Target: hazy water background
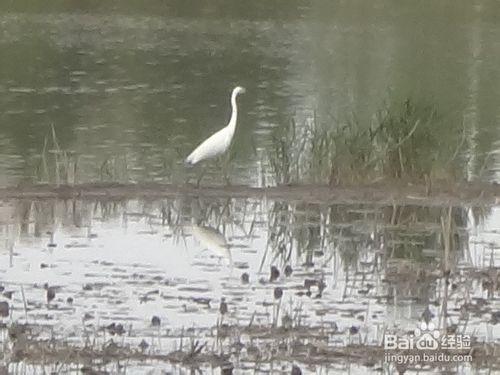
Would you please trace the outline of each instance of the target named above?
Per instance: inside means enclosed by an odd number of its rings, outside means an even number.
[[[467,139],[462,152],[477,155],[478,164],[486,153],[498,150],[498,134],[500,87],[500,5],[494,1],[420,3],[379,0],[371,2],[321,1],[313,2],[217,1],[202,5],[184,1],[151,1],[146,5],[130,1],[94,2],[70,2],[56,1],[42,5],[33,1],[0,4],[0,48],[2,52],[0,71],[0,184],[11,185],[33,177],[50,124],[54,125],[61,147],[79,154],[79,180],[86,181],[99,179],[99,168],[109,158],[126,157],[127,180],[183,181],[185,171],[179,163],[201,140],[225,124],[229,116],[229,92],[237,83],[249,89],[240,101],[241,115],[235,138],[233,174],[234,181],[255,185],[273,130],[287,125],[293,116],[299,123],[315,111],[324,126],[333,126],[344,119],[354,117],[366,124],[385,101],[411,99],[435,105],[444,120],[434,136],[438,137],[467,128]],[[494,178],[498,164],[495,155],[488,165]]]

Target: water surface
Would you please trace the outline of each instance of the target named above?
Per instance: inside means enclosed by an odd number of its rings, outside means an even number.
[[[231,175],[235,182],[257,185],[263,172],[274,129],[286,126],[293,117],[300,125],[315,112],[322,126],[332,127],[354,117],[366,126],[384,102],[408,98],[437,107],[442,120],[432,136],[443,141],[442,147],[454,147],[445,142],[445,134],[465,132],[467,142],[462,144],[462,152],[469,156],[468,174],[471,178],[480,170],[487,153],[498,150],[500,25],[494,20],[500,8],[495,1],[479,1],[474,3],[402,4],[387,0],[372,2],[285,2],[280,6],[257,2],[219,2],[203,6],[173,1],[151,2],[147,6],[137,7],[132,2],[71,4],[55,2],[43,7],[35,3],[1,5],[0,14],[2,61],[0,72],[0,180],[3,185],[15,184],[25,179],[40,179],[40,159],[50,124],[54,124],[60,147],[78,155],[78,181],[110,179],[133,181],[142,180],[183,181],[187,173],[180,162],[201,140],[224,125],[229,117],[229,92],[237,83],[249,89],[240,101],[241,115],[236,135]],[[486,162],[487,178],[495,178],[497,163],[495,153]],[[207,180],[220,183],[219,167],[209,162]]]
[[[3,218],[11,217],[1,227],[5,248],[0,254],[1,287],[14,295],[3,294],[0,299],[9,303],[12,315],[3,321],[27,322],[44,328],[42,333],[80,346],[90,339],[102,344],[110,339],[137,349],[143,339],[152,346],[146,351],[151,354],[168,352],[177,348],[182,337],[195,337],[217,345],[217,351],[231,353],[236,368],[262,370],[289,364],[266,354],[266,346],[289,342],[272,338],[250,339],[244,334],[217,339],[215,327],[222,322],[237,327],[303,326],[314,332],[320,327],[327,347],[344,347],[349,344],[379,345],[385,332],[412,332],[427,317],[437,327],[471,335],[481,342],[496,342],[499,334],[494,314],[499,310],[497,281],[499,256],[498,208],[486,209],[459,207],[430,208],[410,206],[336,205],[328,206],[277,201],[180,199],[149,201],[2,201]],[[334,361],[327,364],[307,364],[310,373],[327,370],[341,374],[350,366],[354,372],[375,371],[382,363],[367,364],[361,369],[349,361]],[[262,357],[256,363],[249,349],[253,344],[260,348]],[[46,286],[55,289],[55,299],[47,301]],[[448,256],[443,244],[447,235],[453,245]],[[222,301],[228,304],[228,312],[222,318],[219,309]],[[275,288],[283,289],[283,297],[275,299]],[[161,319],[160,327],[152,326],[153,316]],[[244,346],[240,353],[234,353],[235,342]],[[118,334],[111,328],[119,324],[125,328]],[[151,364],[129,364],[138,370]],[[272,265],[280,272],[271,277]],[[468,364],[457,364],[465,371]],[[451,269],[449,276],[442,271]]]

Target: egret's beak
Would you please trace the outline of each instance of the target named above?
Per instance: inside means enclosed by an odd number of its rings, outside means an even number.
[[[241,87],[241,89],[240,93],[242,94],[246,93],[246,89],[243,87]]]

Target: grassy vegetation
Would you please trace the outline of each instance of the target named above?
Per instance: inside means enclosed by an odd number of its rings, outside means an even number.
[[[84,182],[87,182],[82,174],[82,167],[80,162],[80,155],[68,149],[61,147],[54,125],[52,123],[44,139],[43,147],[34,164],[33,179],[33,183],[44,183],[58,186],[61,185],[72,185]],[[109,157],[96,163],[92,175],[100,182],[127,182],[129,179],[129,167],[127,161],[126,155],[110,155]]]
[[[39,158],[39,161],[35,168],[34,175],[35,182],[50,183],[58,185],[63,184],[73,184],[77,182],[78,160],[78,156],[70,151],[61,149],[59,143],[53,123],[44,139],[43,148]]]
[[[268,154],[268,160],[271,171],[277,184],[286,184],[303,182],[336,184],[351,183],[364,183],[384,179],[400,179],[412,181],[429,181],[433,179],[457,180],[464,177],[463,162],[460,158],[459,152],[465,138],[463,132],[443,135],[442,118],[433,106],[417,103],[408,99],[401,102],[396,102],[385,106],[376,113],[369,124],[362,124],[354,118],[341,123],[325,124],[315,115],[300,127],[292,120],[288,127],[273,135],[273,145]]]
[[[378,181],[390,182],[396,180],[431,185],[435,181],[450,183],[466,180],[466,166],[474,154],[468,147],[473,143],[465,127],[450,125],[445,117],[434,106],[407,99],[386,104],[373,114],[369,122],[359,121],[354,115],[343,121],[333,121],[321,118],[315,114],[299,124],[293,118],[287,126],[279,128],[272,136],[271,146],[267,147],[264,163],[264,175],[269,176],[277,186],[297,183],[340,185],[364,185]],[[153,155],[147,153],[134,163],[134,156],[122,153],[111,154],[92,163],[77,154],[60,146],[55,129],[52,125],[48,131],[40,154],[37,160],[33,179],[35,183],[45,183],[57,185],[85,183],[89,181],[130,183],[139,170],[139,179],[156,180],[161,179],[172,183],[183,179],[188,171],[179,163],[180,157],[173,144],[166,148],[162,173],[154,170],[159,166]],[[225,181],[229,182],[228,167],[230,160],[229,154],[219,168]],[[482,165],[475,165],[478,179],[482,176],[490,159],[486,158]]]

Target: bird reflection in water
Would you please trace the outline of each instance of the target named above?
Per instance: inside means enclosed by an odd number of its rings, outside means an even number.
[[[232,268],[233,264],[231,253],[230,246],[227,241],[223,234],[216,229],[212,227],[198,223],[196,219],[192,218],[192,234],[194,238],[198,241],[203,248],[203,250],[208,250],[212,252],[218,258],[228,262],[228,263]]]

